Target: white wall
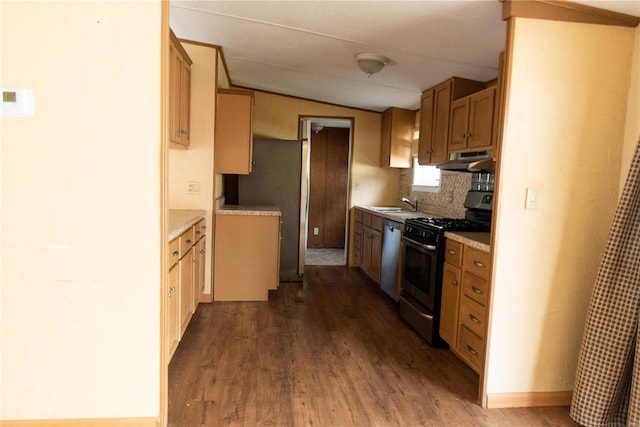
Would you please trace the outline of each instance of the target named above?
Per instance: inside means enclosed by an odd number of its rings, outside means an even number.
[[[37,103],[34,117],[1,119],[2,269],[1,291],[1,419],[24,419],[127,417],[155,417],[159,416],[160,376],[160,191],[161,117],[160,112],[161,2],[1,2],[1,87],[32,87]]]
[[[523,19],[516,19],[510,96],[508,101],[502,155],[494,252],[493,302],[486,388],[488,393],[502,393],[571,390],[587,307],[596,273],[618,199],[618,188],[634,34],[634,29],[598,25]],[[524,210],[525,191],[528,186],[539,191],[538,210]]]
[[[213,155],[216,88],[216,64],[217,52],[215,48],[183,42],[182,44],[193,63],[191,67],[191,124],[190,145],[188,150],[169,149],[169,209],[195,209],[207,211],[207,238],[206,247],[207,254],[213,254],[213,220],[212,216],[214,191]],[[212,261],[212,256],[207,256],[205,268],[205,293],[211,293]],[[189,182],[197,182],[201,185],[199,194],[191,194],[187,192]]]

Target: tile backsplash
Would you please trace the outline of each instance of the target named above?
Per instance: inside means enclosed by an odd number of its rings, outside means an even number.
[[[466,173],[443,171],[441,173],[440,191],[436,193],[424,192],[412,192],[413,169],[403,169],[400,173],[400,197],[406,197],[412,201],[418,200],[418,209],[438,216],[456,218],[464,218],[465,213],[464,202],[467,193],[471,187],[472,179],[472,173]]]

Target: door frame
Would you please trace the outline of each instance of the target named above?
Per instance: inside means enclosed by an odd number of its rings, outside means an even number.
[[[304,244],[299,247],[299,273],[302,274],[304,270],[304,260],[307,247],[308,229],[309,187],[309,182],[311,139],[311,124],[318,123],[325,125],[337,124],[349,126],[332,126],[335,127],[349,127],[348,151],[347,166],[348,167],[346,184],[347,188],[345,219],[344,246],[345,250],[344,259],[345,265],[348,265],[349,255],[350,210],[351,204],[351,190],[353,150],[353,139],[355,127],[355,117],[351,116],[313,116],[300,115],[298,119],[298,133],[300,141],[303,143],[303,157],[301,185],[301,215],[300,228],[301,236],[304,235]]]

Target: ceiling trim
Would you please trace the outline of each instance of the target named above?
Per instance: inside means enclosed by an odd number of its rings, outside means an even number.
[[[256,92],[262,92],[268,94],[306,101],[327,105],[354,110],[361,111],[369,113],[382,114],[382,112],[377,111],[368,109],[350,106],[334,103],[308,98],[292,95],[256,88],[245,86],[237,85],[232,86],[236,88],[255,91]]]
[[[502,15],[503,21],[513,17],[564,21],[630,27],[637,27],[640,23],[640,18],[634,16],[593,7],[564,0],[503,0]]]

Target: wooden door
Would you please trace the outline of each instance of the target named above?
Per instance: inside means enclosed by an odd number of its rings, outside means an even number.
[[[495,88],[491,88],[473,95],[469,97],[469,119],[468,142],[468,148],[487,148],[491,146],[493,142],[494,114],[495,94]]]
[[[447,161],[448,152],[447,148],[449,131],[449,125],[451,101],[452,81],[448,80],[434,88],[434,104],[433,127],[433,138],[431,146],[430,163],[435,164]]]
[[[179,288],[179,267],[176,265],[170,269],[168,278],[169,282],[168,297],[168,318],[166,342],[167,344],[167,360],[169,362],[177,347],[179,339],[179,320],[178,316],[179,308],[179,296],[178,292]]]
[[[461,276],[461,269],[448,263],[444,263],[442,285],[442,301],[439,330],[441,336],[450,346],[455,347],[457,336],[458,314]]]
[[[348,174],[349,128],[325,128],[318,133],[312,133],[311,142],[309,188],[308,236],[307,243],[307,248],[344,248],[347,205],[347,182]]]
[[[376,282],[380,283],[381,273],[382,249],[382,232],[375,230],[371,230],[371,256],[370,275]]]
[[[418,162],[422,165],[427,165],[431,164],[431,151],[433,132],[433,121],[434,99],[434,89],[430,89],[422,93],[421,102],[421,109],[419,138],[418,153]]]
[[[448,149],[451,152],[467,149],[468,112],[469,104],[469,98],[463,98],[453,102],[451,108],[451,115],[450,138]]]

